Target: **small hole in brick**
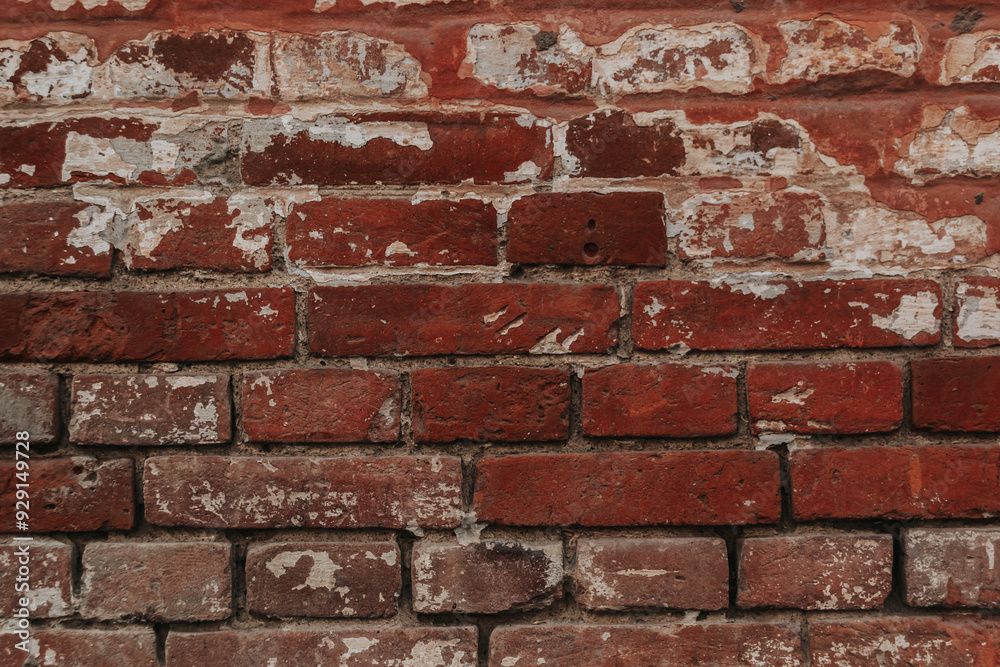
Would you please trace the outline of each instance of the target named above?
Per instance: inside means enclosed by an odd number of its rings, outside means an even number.
[[[583,248],[584,253],[587,257],[591,258],[596,257],[599,251],[598,245],[594,243],[586,243]]]
[[[596,227],[596,220],[594,219],[590,219],[587,223],[587,229],[590,230],[594,230]]]

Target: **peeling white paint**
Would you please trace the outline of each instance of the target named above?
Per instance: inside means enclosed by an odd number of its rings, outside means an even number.
[[[885,317],[872,314],[871,318],[873,326],[896,333],[910,341],[920,333],[936,334],[941,323],[934,313],[940,304],[936,295],[930,292],[920,292],[916,295],[903,295],[897,308],[889,315]]]

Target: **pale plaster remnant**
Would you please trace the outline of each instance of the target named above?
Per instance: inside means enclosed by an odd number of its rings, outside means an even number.
[[[1000,120],[982,120],[972,117],[967,107],[962,106],[949,110],[934,106],[925,107],[921,127],[907,146],[903,147],[894,166],[896,172],[909,178],[916,184],[944,176],[967,175],[982,177],[1000,175]]]
[[[996,288],[975,286],[964,282],[959,282],[956,289],[958,304],[958,311],[956,315],[956,338],[966,342],[1000,340],[1000,297]],[[982,293],[982,296],[969,294],[971,290]]]
[[[307,550],[308,551],[288,551],[280,553],[264,565],[277,578],[284,576],[287,570],[293,569],[300,559],[304,557],[312,559],[312,566],[304,582],[292,588],[292,590],[301,590],[305,588],[334,590],[336,586],[336,572],[344,568],[332,561],[327,552]]]
[[[1000,30],[985,30],[952,37],[946,44],[938,83],[942,85],[961,83],[1000,82]]]
[[[89,96],[92,90],[93,70],[97,63],[96,49],[92,39],[84,35],[67,32],[53,32],[30,41],[5,40],[0,42],[0,103],[6,103],[18,98],[64,104]],[[27,63],[24,57],[30,50],[33,55],[32,61],[37,60],[38,51],[46,57],[44,68],[39,70],[37,62]]]
[[[873,326],[896,333],[909,340],[921,333],[933,334],[938,332],[941,320],[934,314],[940,304],[937,296],[930,292],[920,292],[915,295],[903,295],[897,308],[889,315],[884,317],[873,314],[871,316]]]

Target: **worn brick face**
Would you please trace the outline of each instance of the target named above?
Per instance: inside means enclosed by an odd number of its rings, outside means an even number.
[[[151,628],[117,628],[113,630],[95,629],[40,629],[33,630],[27,654],[16,647],[18,636],[10,631],[0,633],[0,658],[5,666],[27,667],[46,663],[57,667],[154,667],[158,665],[155,631]]]
[[[111,218],[97,207],[75,202],[49,202],[0,205],[0,273],[31,273],[94,278],[110,276],[112,259],[111,246],[102,236],[106,231]]]
[[[0,606],[10,614],[20,606],[18,602],[25,592],[17,588],[26,582],[17,580],[21,564],[29,565],[29,610],[32,618],[57,618],[71,615],[74,611],[72,590],[73,586],[74,545],[42,538],[33,540],[27,545],[23,542],[10,540],[0,546]],[[28,547],[28,555],[24,556],[23,546]]]
[[[824,621],[811,623],[809,629],[810,652],[813,665],[828,667],[845,664],[882,664],[890,666],[945,664],[966,667],[993,664],[1000,660],[1000,626],[996,621],[983,619],[898,617],[890,617],[878,619],[851,621]]]
[[[17,440],[17,433],[26,431],[29,435],[29,443],[42,444],[55,442],[59,435],[59,380],[57,375],[44,373],[1,373],[0,378],[0,443],[13,445]]]
[[[985,607],[1000,607],[1000,576],[995,557],[996,550],[1000,543],[1000,531],[994,528],[912,528],[905,532],[903,540],[905,589],[907,603],[912,606]]]
[[[915,426],[938,431],[1000,431],[1000,357],[955,358],[916,359],[911,362],[911,369],[913,388],[913,421]]]

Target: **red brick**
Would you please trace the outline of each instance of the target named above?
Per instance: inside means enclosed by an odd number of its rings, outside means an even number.
[[[294,294],[290,288],[215,290],[166,293],[142,292],[61,292],[0,295],[0,361],[212,361],[238,359],[265,359],[291,356],[294,348],[295,329]]]
[[[566,439],[569,434],[570,386],[568,373],[563,370],[516,367],[420,369],[412,372],[413,402],[413,434],[417,442],[452,442],[459,439],[505,441],[545,441]]]
[[[1000,529],[985,527],[969,528],[910,528],[903,535],[903,565],[907,605],[920,607],[943,605],[953,607],[1000,607],[1000,570],[997,566],[995,555],[1000,548]]]
[[[791,262],[815,262],[825,259],[828,206],[818,193],[798,188],[790,188],[768,193],[728,191],[699,195],[683,203],[681,219],[671,224],[678,237],[678,256],[682,259],[705,259],[720,258],[743,259],[763,259],[776,258]]]
[[[931,280],[869,280],[796,282],[780,281],[745,283],[670,281],[639,283],[635,289],[633,312],[633,338],[640,349],[656,350],[673,347],[704,350],[783,349],[821,349],[841,347],[887,347],[937,344],[940,338],[940,286]]]
[[[0,103],[6,105],[11,102],[38,101],[59,104],[64,104],[89,97],[92,91],[94,68],[97,59],[94,42],[84,35],[66,32],[54,32],[28,41],[5,40],[0,50],[0,57],[4,62],[4,70],[0,75]]]
[[[1000,511],[1000,480],[997,469],[1000,458],[1000,448],[993,446],[895,446],[850,448],[834,447],[798,449],[790,455],[793,512],[797,520],[864,518],[953,518],[990,516]]]
[[[405,199],[355,199],[325,198],[321,200],[296,205],[288,217],[287,226],[288,259],[297,265],[316,268],[383,264],[393,266],[427,265],[432,266],[497,265],[497,234],[496,211],[492,206],[479,200],[463,199],[458,201],[432,200],[413,203]]]
[[[188,268],[232,272],[260,272],[270,270],[273,241],[273,215],[262,200],[238,195],[226,198],[196,191],[190,198],[176,197],[152,198],[137,202],[135,209],[127,218],[127,229],[121,246],[123,260],[128,268],[143,270],[167,270]]]
[[[627,112],[615,110],[600,110],[586,116],[569,121],[566,130],[566,149],[576,167],[569,172],[579,176],[610,178],[669,175],[674,177],[684,165],[686,157],[684,141],[681,131],[671,119],[665,119],[646,126],[638,126]]]
[[[601,611],[616,611],[640,608],[696,609],[713,610],[728,607],[729,570],[726,544],[720,537],[683,538],[614,538],[580,539],[577,545],[576,598],[582,608]]]
[[[5,667],[33,667],[37,665],[56,667],[155,667],[159,665],[156,653],[156,635],[153,628],[116,628],[112,630],[92,630],[32,628],[28,654],[14,646],[21,640],[13,631],[0,632],[0,663]]]
[[[508,214],[508,236],[507,257],[510,262],[532,264],[627,265],[638,266],[665,266],[667,257],[667,245],[663,196],[654,192],[621,192],[606,194],[582,193],[558,193],[536,194],[515,200]]]
[[[945,85],[976,82],[991,83],[1000,82],[1000,69],[994,59],[994,54],[1000,43],[1000,33],[994,29],[969,32],[948,39],[944,51],[938,83]],[[974,7],[965,12],[967,16],[974,17],[976,9]]]
[[[814,610],[853,609],[880,609],[892,588],[893,541],[891,535],[861,534],[817,534],[746,538],[740,543],[737,603],[741,608],[778,607]]]
[[[399,438],[400,410],[402,402],[399,378],[395,373],[332,369],[298,370],[289,369],[245,372],[243,377],[242,398],[244,428],[249,440],[257,442],[393,442]]]
[[[70,441],[81,444],[101,444],[122,446],[204,444],[227,442],[231,439],[229,376],[216,374],[197,375],[177,374],[141,375],[117,375],[100,374],[74,376],[72,384],[70,432]]]
[[[396,615],[401,586],[400,551],[394,542],[333,543],[329,542],[293,542],[295,543],[253,544],[248,548],[246,564],[247,606],[250,612],[269,616],[348,617],[376,618]]]
[[[1000,357],[982,357],[915,359],[911,361],[913,421],[915,427],[941,431],[1000,431]]]
[[[551,175],[553,160],[548,124],[528,116],[488,112],[456,114],[396,112],[343,116],[322,116],[310,123],[282,119],[252,120],[244,122],[242,168],[244,182],[256,185],[308,185],[457,183],[470,179],[477,183],[523,183],[535,178],[546,179]]]
[[[8,618],[20,606],[19,599],[29,597],[30,618],[55,618],[69,616],[74,612],[72,591],[74,554],[74,545],[42,538],[28,542],[9,540],[0,545],[0,606]],[[19,570],[25,564],[29,569],[28,581],[18,582]],[[30,586],[27,591],[17,589],[25,585]],[[23,555],[27,548],[27,556]]]
[[[0,461],[0,531],[15,532],[15,502],[16,484],[29,483],[30,502],[29,523],[32,532],[82,532],[112,530],[127,530],[133,527],[134,506],[133,491],[133,462],[129,459],[116,459],[100,461],[87,457],[31,459],[26,480],[19,477],[14,460]]]
[[[930,667],[934,666],[963,667],[976,667],[1000,664],[1000,623],[994,620],[974,618],[888,617],[879,619],[848,621],[816,621],[809,624],[809,642],[812,665],[819,667],[839,667],[843,665],[876,665],[888,667]]]
[[[26,431],[29,435],[29,444],[46,444],[56,442],[59,436],[59,381],[57,375],[44,373],[0,373],[0,444],[12,444],[17,441],[16,433]]]
[[[1000,345],[1000,279],[987,277],[965,277],[956,282],[955,324],[953,338],[953,342],[956,347],[979,348]]]
[[[805,433],[838,433],[847,434],[891,431],[899,428],[903,415],[903,385],[901,368],[895,363],[882,361],[825,362],[811,362],[750,364],[747,369],[747,385],[751,425],[755,433],[766,431]]]
[[[455,457],[395,457],[349,458],[174,456],[147,458],[144,475],[144,495],[147,520],[155,525],[230,528],[320,527],[325,528],[379,527],[400,529],[405,527],[454,528],[460,524],[461,462]]]
[[[736,431],[737,402],[736,369],[729,366],[707,366],[664,364],[652,366],[623,364],[597,369],[588,369],[583,378],[583,430],[585,434],[597,436],[650,436],[693,437],[730,434]]]
[[[766,665],[770,667],[799,667],[801,650],[797,629],[785,625],[740,622],[687,625],[591,625],[507,626],[496,629],[490,637],[490,667],[498,667],[518,663],[532,665],[542,659],[547,664],[562,667],[615,667],[627,665],[656,665],[662,667],[686,667],[692,665]]]
[[[614,287],[593,285],[532,284],[469,284],[456,286],[434,285],[387,285],[314,288],[310,294],[308,320],[311,352],[316,355],[335,356],[417,356],[443,354],[482,354],[527,353],[538,354],[605,353],[617,343],[618,297]]]
[[[423,628],[384,628],[361,627],[352,629],[257,629],[245,631],[228,630],[204,632],[172,632],[168,635],[166,649],[167,667],[245,667],[249,665],[267,665],[269,661],[284,667],[311,667],[318,664],[335,664],[339,667],[368,667],[378,665],[446,665],[450,667],[475,667],[477,663],[477,630],[471,627]]]
[[[658,453],[532,454],[483,457],[476,467],[475,509],[478,520],[501,525],[547,526],[726,525],[776,522],[780,516],[777,454],[769,451],[684,451]]]
[[[528,542],[509,540],[489,540],[465,545],[419,542],[415,545],[412,557],[412,589],[414,610],[418,613],[498,613],[547,607],[562,596],[563,571],[562,562],[562,546],[560,542]]]
[[[0,273],[34,273],[46,275],[105,278],[110,276],[112,257],[111,246],[101,234],[107,232],[111,216],[104,214],[98,207],[76,202],[39,202],[35,203],[16,203],[0,206]]]
[[[232,600],[230,562],[230,545],[226,543],[191,542],[177,543],[93,542],[84,547],[82,562],[83,571],[80,612],[84,617],[111,620],[122,618],[137,618],[162,622],[177,621],[220,620],[230,617]]]

